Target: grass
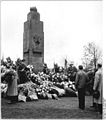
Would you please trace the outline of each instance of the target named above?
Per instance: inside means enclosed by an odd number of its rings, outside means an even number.
[[[86,96],[86,106],[85,110],[80,110],[78,107],[78,98],[76,97],[63,97],[58,100],[48,99],[50,100],[40,100],[40,99],[37,101],[25,102],[27,103],[20,102],[16,104],[7,104],[7,100],[3,99],[2,98],[1,105],[1,117],[4,119],[101,119],[102,117],[99,113],[95,112],[92,108],[89,107],[92,105],[92,97],[88,96]]]

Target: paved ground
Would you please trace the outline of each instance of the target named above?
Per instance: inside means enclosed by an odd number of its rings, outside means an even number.
[[[8,101],[3,99],[2,98],[1,107],[1,117],[4,119],[12,118],[13,119],[17,119],[15,118],[22,119],[30,119],[28,118],[35,119],[80,119],[101,119],[102,117],[99,113],[95,112],[92,108],[89,107],[92,105],[92,97],[88,96],[86,98],[86,107],[84,111],[79,109],[78,106],[78,104],[77,97],[63,97],[59,99],[61,100],[43,100],[33,101],[24,103],[10,104],[12,105],[5,103]]]

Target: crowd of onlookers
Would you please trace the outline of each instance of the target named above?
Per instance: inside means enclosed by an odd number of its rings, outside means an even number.
[[[6,73],[8,70],[12,71],[10,70],[15,70],[17,72],[18,76],[18,84],[22,84],[27,82],[29,81],[33,81],[31,82],[39,84],[39,82],[47,80],[48,81],[54,82],[52,83],[54,84],[61,88],[62,87],[63,89],[63,82],[64,84],[67,83],[72,83],[74,86],[76,74],[78,70],[77,69],[73,64],[71,64],[66,68],[68,69],[66,69],[62,67],[58,66],[58,64],[54,64],[54,68],[51,70],[46,66],[48,65],[44,63],[43,69],[42,72],[38,72],[37,74],[33,72],[33,66],[31,65],[26,65],[24,60],[22,60],[18,58],[16,62],[14,63],[11,59],[10,57],[6,58],[6,61],[2,60],[1,61],[1,82],[5,82],[7,80],[11,78],[8,78],[12,75],[8,75],[12,73],[9,72],[8,74]],[[86,93],[87,95],[91,95],[93,91],[94,74],[94,72],[93,71],[89,71],[87,72],[89,79],[88,83],[87,81],[86,89]]]
[[[27,95],[29,90],[30,91],[32,88],[30,87],[34,86],[34,92],[38,93],[37,94],[37,97],[42,98],[47,97],[45,98],[50,97],[51,93],[53,98],[54,98],[54,95],[56,99],[59,96],[77,96],[77,94],[74,83],[75,83],[73,79],[75,76],[75,72],[72,80],[69,74],[64,73],[64,69],[57,66],[59,65],[55,64],[54,68],[51,70],[50,71],[45,63],[42,72],[34,73],[33,71],[33,67],[32,65],[28,65],[28,67],[25,63],[24,60],[18,59],[17,60],[15,63],[15,65],[9,56],[6,60],[7,61],[1,61],[1,82],[4,83],[8,84],[11,83],[12,79],[12,76],[14,76],[14,73],[17,73],[17,77],[18,93],[19,94],[21,90],[21,93],[23,88],[23,92],[24,94],[27,90]],[[40,93],[44,95],[41,97]],[[7,86],[5,85],[4,85],[4,88]],[[2,83],[2,87],[3,89],[3,85]],[[4,91],[5,92],[6,89],[5,88]],[[3,91],[2,93],[4,94]],[[24,96],[26,95],[25,93]]]
[[[74,97],[78,96],[78,97],[79,99],[79,107],[81,102],[81,101],[84,96],[81,95],[83,94],[81,93],[88,95],[93,95],[94,91],[94,86],[96,86],[96,80],[94,79],[98,79],[95,75],[96,72],[93,70],[89,70],[87,71],[83,69],[83,66],[79,66],[79,69],[78,69],[72,64],[68,64],[70,65],[64,68],[57,65],[59,64],[54,64],[54,68],[52,69],[50,69],[46,66],[48,65],[44,63],[42,72],[35,73],[33,70],[33,66],[31,65],[27,65],[25,64],[25,60],[22,60],[18,58],[16,62],[14,63],[9,56],[7,59],[6,57],[6,61],[2,60],[1,61],[1,89],[2,94],[3,98],[4,96],[8,98],[10,101],[10,103],[12,103],[18,100],[22,101],[35,100],[39,99],[39,98],[43,99],[47,99],[51,98],[54,99],[58,99],[58,97],[67,96]],[[82,87],[84,84],[84,90],[81,89],[83,88],[78,89],[76,85],[80,86],[80,83]],[[85,101],[84,98],[82,104]],[[79,96],[82,96],[83,97],[79,98]],[[85,75],[86,77],[87,75],[87,80],[86,78]],[[85,78],[86,79],[86,83],[85,80]],[[82,84],[81,82],[82,80]]]

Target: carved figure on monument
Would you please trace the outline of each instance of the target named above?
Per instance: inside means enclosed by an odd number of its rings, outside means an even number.
[[[44,36],[43,27],[43,23],[44,22],[40,21],[40,15],[37,11],[36,7],[32,7],[31,9],[30,7],[30,11],[27,16],[27,20],[28,21],[24,22],[24,30],[23,45],[23,57],[26,61],[27,66],[29,64],[30,64],[34,66],[35,70],[40,71],[43,69],[44,57]]]
[[[35,34],[33,38],[33,44],[34,42],[33,47],[33,52],[42,52],[43,48],[42,50],[42,38],[39,36]]]

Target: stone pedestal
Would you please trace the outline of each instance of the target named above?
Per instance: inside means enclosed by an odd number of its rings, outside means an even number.
[[[23,37],[24,35],[23,42],[23,60],[24,58],[27,65],[29,65],[30,64],[34,66],[34,68],[35,72],[42,71],[43,67],[44,59],[44,36],[43,27],[43,23],[44,22],[40,21],[40,15],[37,11],[36,7],[32,7],[34,8],[30,8],[30,11],[27,16],[27,20],[28,21],[24,22],[24,33]]]

